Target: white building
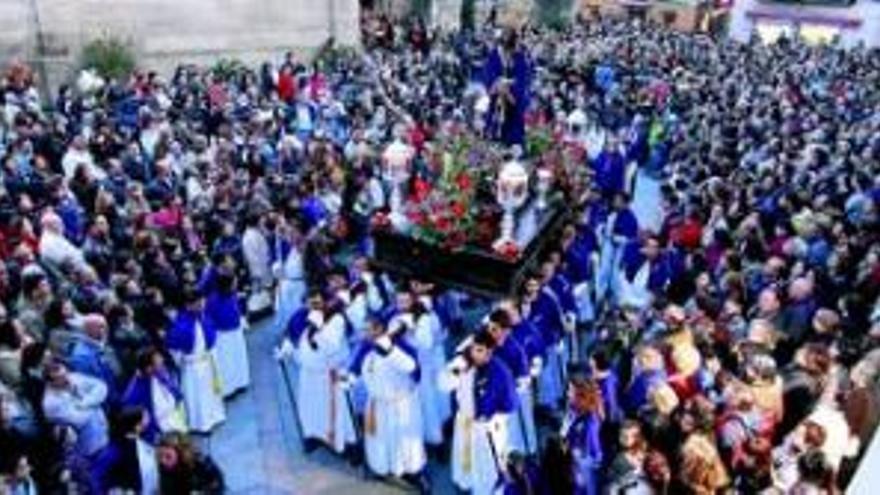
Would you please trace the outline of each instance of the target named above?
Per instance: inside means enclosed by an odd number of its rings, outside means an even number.
[[[730,13],[729,33],[732,37],[744,41],[749,39],[753,32],[757,32],[764,40],[771,41],[783,34],[791,35],[798,31],[807,41],[824,42],[838,35],[843,46],[852,46],[862,42],[868,46],[880,46],[880,2],[873,0],[858,0],[853,5],[827,6],[786,3],[758,0],[735,0]]]

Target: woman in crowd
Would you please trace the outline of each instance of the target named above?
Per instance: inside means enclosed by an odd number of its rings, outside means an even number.
[[[197,451],[188,438],[182,434],[172,433],[163,437],[158,444],[157,452],[159,465],[159,484],[161,493],[191,493],[222,494],[226,490],[223,475],[212,459]]]

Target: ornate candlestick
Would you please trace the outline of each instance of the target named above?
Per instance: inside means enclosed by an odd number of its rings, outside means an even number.
[[[549,169],[545,167],[542,167],[537,170],[537,188],[538,195],[536,203],[536,208],[540,211],[547,209],[547,195],[552,185],[553,179],[553,172]]]
[[[399,227],[404,222],[403,207],[403,186],[410,178],[412,158],[415,152],[399,138],[387,146],[382,156],[382,173],[383,179],[390,189],[390,220],[395,227]]]
[[[504,211],[501,226],[501,237],[495,242],[496,247],[509,243],[515,242],[514,238],[515,222],[514,216],[515,210],[521,207],[526,202],[528,195],[528,174],[525,168],[520,162],[510,161],[503,165],[499,172],[496,184],[496,200]]]

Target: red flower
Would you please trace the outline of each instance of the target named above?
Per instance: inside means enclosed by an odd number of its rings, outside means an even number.
[[[424,213],[418,210],[412,210],[407,213],[407,219],[414,224],[419,226],[423,226],[426,222],[426,217]]]
[[[442,233],[448,232],[452,228],[452,224],[448,218],[444,217],[440,217],[436,219],[435,225],[438,231]]]
[[[514,261],[519,258],[520,252],[519,248],[514,242],[508,241],[496,247],[496,252],[501,256],[506,259],[510,261]]]
[[[418,177],[414,182],[413,188],[413,192],[412,197],[415,202],[419,203],[425,200],[428,196],[431,190],[431,185],[426,181]]]
[[[456,175],[455,182],[459,189],[463,191],[468,190],[472,187],[472,180],[469,174],[463,172]]]
[[[450,210],[454,217],[459,219],[464,217],[467,211],[465,205],[459,201],[453,201],[450,206]]]

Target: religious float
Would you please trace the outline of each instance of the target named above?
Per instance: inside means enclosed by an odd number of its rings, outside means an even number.
[[[372,218],[373,261],[379,268],[403,277],[412,277],[490,297],[509,295],[518,289],[526,275],[559,238],[559,233],[572,212],[569,206],[582,193],[585,184],[583,150],[565,145],[549,129],[537,128],[529,131],[526,150],[506,151],[496,144],[455,129],[445,131],[417,160],[411,147],[399,140],[388,145],[382,156],[383,181],[390,196],[389,207]]]

